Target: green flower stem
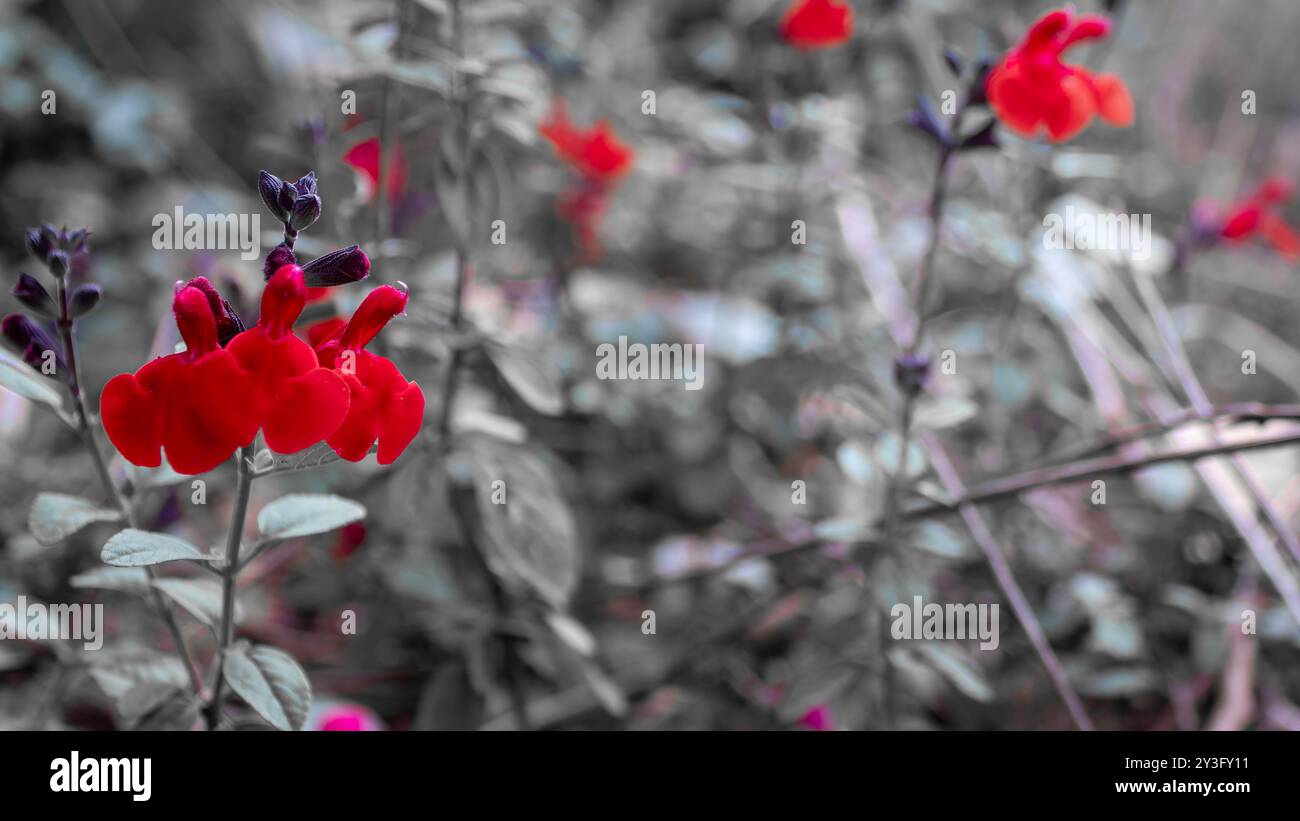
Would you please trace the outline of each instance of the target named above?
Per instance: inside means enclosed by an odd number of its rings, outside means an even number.
[[[90,422],[90,413],[80,384],[76,353],[75,322],[69,313],[67,280],[66,275],[58,279],[56,286],[58,305],[60,314],[57,324],[68,372],[67,383],[74,407],[78,433],[91,457],[98,477],[129,527],[138,527],[138,518],[133,504],[128,500],[112,477],[104,457],[97,444]],[[156,578],[155,568],[147,566],[145,570],[150,583],[150,597],[154,606],[158,610],[172,637],[176,652],[189,678],[195,693],[201,696],[203,688],[175,615],[153,583]]]
[[[235,505],[233,510],[227,538],[222,576],[222,602],[221,621],[218,636],[218,647],[212,693],[206,712],[209,731],[215,729],[219,723],[224,699],[224,665],[229,647],[233,639],[234,601],[237,575],[240,568],[239,555],[253,478],[252,465],[254,454],[252,445],[240,448],[236,455],[237,480]]]

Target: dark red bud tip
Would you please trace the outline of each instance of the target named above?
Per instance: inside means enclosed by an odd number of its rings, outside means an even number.
[[[340,339],[340,348],[357,350],[365,347],[392,318],[404,312],[409,298],[405,290],[386,285],[376,289],[367,296],[349,321]]]
[[[49,373],[46,369],[49,358],[49,352],[53,352],[53,360],[60,372],[64,365],[61,347],[44,327],[23,314],[11,314],[0,321],[0,335],[19,351],[24,361],[31,367],[44,373]]]
[[[304,274],[309,287],[330,287],[358,281],[366,278],[370,271],[370,259],[359,246],[354,245],[330,252],[307,263],[303,267]]]
[[[269,280],[272,275],[282,267],[298,263],[295,253],[287,244],[282,242],[269,252],[264,267],[264,277]]]
[[[52,298],[40,282],[30,275],[20,272],[18,279],[11,292],[19,302],[44,317],[51,319],[56,318],[58,311]]]
[[[191,359],[213,351],[218,348],[216,320],[208,299],[200,287],[187,287],[180,288],[176,293],[173,302],[173,310],[179,330]]]
[[[285,265],[278,269],[267,282],[262,296],[260,321],[273,338],[278,338],[289,332],[305,306],[307,290],[303,271],[298,265]]]
[[[99,303],[102,297],[102,289],[98,284],[90,283],[78,287],[71,295],[69,299],[69,315],[74,319],[83,316],[93,310]]]

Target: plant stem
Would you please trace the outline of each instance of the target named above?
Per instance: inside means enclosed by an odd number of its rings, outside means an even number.
[[[940,245],[944,206],[946,202],[950,169],[970,93],[954,114],[950,128],[951,140],[940,146],[927,209],[931,224],[929,241],[919,267],[912,294],[914,317],[907,337],[901,340],[901,357],[914,357],[921,343],[923,333],[935,259]],[[896,529],[900,486],[905,481],[916,401],[922,391],[919,387],[914,389],[904,388],[903,403],[900,411],[898,464],[887,491],[883,518],[885,538],[893,538]]]
[[[1071,686],[1066,675],[1029,603],[1017,582],[1003,551],[974,505],[963,502],[958,509],[968,529],[985,554],[999,586],[1029,638],[1077,728],[1086,731],[1094,729],[1078,695]],[[936,438],[929,434],[922,434],[931,463],[948,492],[957,498],[965,494],[961,480],[945,450]]]
[[[437,429],[439,441],[445,442],[449,431],[458,383],[458,375],[463,357],[461,334],[464,308],[464,295],[472,264],[472,236],[476,226],[474,187],[474,148],[472,144],[472,102],[461,73],[457,71],[452,75],[461,151],[460,164],[464,196],[464,222],[468,236],[456,230],[456,261],[457,273],[450,320],[452,341],[450,356],[444,375],[442,400]],[[451,0],[453,49],[458,57],[464,57],[464,13],[461,0]],[[449,222],[455,223],[448,214]]]
[[[1214,409],[1202,385],[1196,376],[1171,315],[1155,284],[1145,272],[1133,271],[1135,283],[1143,303],[1153,320],[1163,344],[1170,369],[1200,420],[1208,421],[1214,416]],[[1300,542],[1295,531],[1274,502],[1245,457],[1239,453],[1233,453],[1229,460],[1234,471],[1254,498],[1269,524],[1296,560],[1300,562]],[[1222,445],[1223,439],[1216,426],[1211,421],[1210,428],[1211,442]]]
[[[133,504],[128,500],[112,477],[103,455],[99,449],[90,422],[90,415],[84,392],[81,388],[76,354],[75,321],[70,315],[68,301],[68,284],[66,275],[57,279],[56,290],[60,315],[57,324],[68,372],[67,384],[75,409],[78,433],[91,457],[98,477],[128,526],[133,528],[138,527],[138,518]],[[195,693],[201,695],[202,685],[176,618],[160,592],[153,584],[157,577],[154,567],[146,565],[145,569],[150,585],[150,597],[153,605],[159,612],[172,638],[178,656],[189,678]]]
[[[213,694],[207,709],[208,730],[215,729],[220,719],[224,697],[224,666],[228,649],[233,639],[235,593],[236,581],[239,568],[239,555],[253,477],[251,468],[254,448],[250,445],[240,448],[236,455],[237,463],[237,475],[236,498],[226,542],[225,559],[222,575],[222,602],[221,621],[218,637],[218,650],[213,687]]]
[[[1161,453],[1132,456],[1119,455],[1093,458],[1045,467],[984,481],[966,488],[964,493],[948,502],[931,504],[901,513],[903,519],[917,519],[957,510],[960,505],[966,503],[985,502],[1014,495],[1040,487],[1107,475],[1127,473],[1147,467],[1170,462],[1195,461],[1208,457],[1225,455],[1243,451],[1284,446],[1300,443],[1300,429],[1292,429],[1287,432],[1239,443],[1221,443],[1174,449]]]

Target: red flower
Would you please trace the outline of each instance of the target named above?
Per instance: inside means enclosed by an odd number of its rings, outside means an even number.
[[[569,118],[566,107],[562,100],[555,100],[549,120],[539,126],[540,133],[551,142],[559,157],[590,180],[608,183],[623,175],[630,168],[634,155],[632,149],[618,140],[607,121],[602,120],[585,131],[577,128]]]
[[[780,35],[789,43],[799,49],[812,49],[836,46],[848,40],[852,33],[854,20],[852,8],[835,0],[797,0],[785,13],[780,24]]]
[[[425,399],[419,386],[405,378],[391,361],[363,349],[393,317],[404,312],[408,297],[406,292],[390,286],[381,286],[369,294],[346,325],[337,319],[313,328],[307,333],[316,343],[316,353],[320,364],[341,375],[351,392],[350,408],[342,424],[325,440],[339,456],[350,461],[361,461],[378,440],[377,460],[382,466],[393,462],[417,435],[423,420]]]
[[[1013,131],[1027,138],[1035,138],[1045,130],[1053,142],[1067,141],[1083,130],[1096,115],[1112,125],[1127,127],[1133,122],[1133,102],[1121,78],[1111,74],[1095,75],[1083,68],[1061,63],[1062,52],[1080,41],[1104,37],[1109,33],[1111,24],[1107,18],[1093,15],[1074,15],[1073,11],[1064,9],[1047,13],[1029,29],[1022,43],[1012,48],[989,74],[986,86],[988,100],[1000,120]]]
[[[133,374],[119,374],[107,383],[101,397],[101,417],[110,440],[128,461],[143,467],[158,467],[163,450],[173,469],[182,474],[201,474],[221,464],[238,448],[253,441],[259,420],[245,400],[251,377],[232,354],[218,345],[218,322],[212,304],[222,302],[208,281],[199,278],[177,289],[172,308],[187,350],[153,360]]]
[[[368,185],[367,201],[373,201],[377,192],[380,174],[381,156],[379,137],[373,137],[355,145],[347,151],[343,158],[344,162],[359,172]],[[408,177],[408,164],[400,145],[396,145],[388,152],[385,179],[385,193],[391,204],[400,200],[405,191]]]
[[[1201,224],[1201,233],[1208,238],[1221,238],[1234,243],[1244,242],[1259,235],[1290,263],[1300,262],[1300,235],[1277,214],[1276,207],[1291,197],[1291,185],[1285,180],[1274,177],[1266,180],[1249,196],[1235,204],[1224,217],[1204,216],[1207,210],[1213,209],[1212,205],[1198,204],[1193,221]]]
[[[582,261],[589,261],[599,256],[599,225],[604,214],[610,191],[615,183],[630,167],[634,157],[632,149],[619,141],[606,121],[601,121],[586,131],[576,128],[569,118],[565,104],[558,98],[554,103],[549,120],[539,127],[540,133],[551,142],[560,158],[580,173],[583,178],[563,195],[558,205],[559,214],[574,226]]]
[[[339,427],[349,410],[349,392],[346,384],[337,374],[319,366],[311,347],[292,334],[292,327],[305,305],[307,290],[302,269],[295,265],[286,265],[278,270],[267,282],[262,298],[259,323],[236,337],[227,349],[249,374],[248,388],[236,400],[260,423],[266,444],[272,451],[284,454],[297,452],[325,439]]]

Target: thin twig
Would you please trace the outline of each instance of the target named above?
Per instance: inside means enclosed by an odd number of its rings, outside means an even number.
[[[1093,726],[1079,697],[1069,683],[1063,667],[1052,649],[1042,628],[1017,582],[1002,550],[973,504],[964,503],[957,507],[970,532],[985,554],[1000,587],[1025,631],[1078,729],[1092,730]],[[962,482],[943,446],[932,434],[926,433],[921,435],[930,460],[937,474],[949,493],[958,498],[966,495]]]
[[[1213,415],[1213,407],[1203,387],[1195,374],[1168,309],[1157,288],[1147,274],[1134,270],[1134,278],[1140,297],[1155,323],[1166,352],[1170,369],[1200,419],[1209,420]],[[1235,452],[1230,459],[1232,467],[1264,513],[1271,527],[1296,560],[1300,562],[1300,541],[1291,525],[1281,513],[1245,457]],[[1210,424],[1211,442],[1219,445],[1224,441],[1216,425]]]

